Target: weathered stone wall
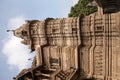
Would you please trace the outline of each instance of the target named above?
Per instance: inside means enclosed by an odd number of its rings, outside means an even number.
[[[57,18],[59,19],[47,18],[46,20],[42,21],[36,20],[28,21],[22,26],[14,31],[14,35],[23,39],[22,43],[26,45],[29,45],[29,47],[32,51],[36,51],[36,55],[32,66],[30,69],[24,70],[16,77],[16,80],[25,80],[23,79],[32,80],[45,80],[43,79],[52,80],[82,80],[84,79],[93,80],[93,78],[96,80],[120,80],[120,58],[119,60],[120,54],[120,13],[118,8],[115,9],[118,10],[113,13],[109,13],[110,8],[104,15],[102,12],[106,7],[104,1],[101,0],[102,6],[98,6],[101,7],[101,11],[91,14],[87,16],[82,16],[70,18]],[[111,1],[107,1],[108,5],[114,5],[110,3],[112,2],[116,2],[112,0]],[[115,3],[116,4],[117,4],[119,8],[119,4]]]
[[[44,64],[48,69],[49,70],[53,70],[55,71],[60,70],[73,73],[72,70],[73,68],[74,70],[80,72],[76,75],[80,76],[81,73],[85,78],[89,77],[93,77],[97,79],[108,80],[112,79],[112,80],[116,79],[116,80],[120,79],[120,70],[119,72],[120,64],[120,58],[119,60],[120,54],[119,55],[120,46],[120,12],[116,13],[99,15],[96,13],[94,13],[88,16],[82,17],[69,18],[57,19],[53,19],[42,21],[36,21],[33,23],[29,23],[30,30],[29,31],[29,36],[31,37],[28,37],[31,42],[32,43],[28,44],[35,48],[36,52],[36,61],[33,68]],[[62,73],[56,73],[56,77],[57,75]],[[24,38],[24,35],[21,37]],[[57,76],[60,77],[60,76],[61,75]]]
[[[80,49],[81,59],[80,59],[82,70],[87,74],[94,76],[96,78],[106,80],[111,80],[109,79],[115,80],[119,80],[120,78],[118,75],[120,75],[119,68],[120,68],[119,63],[119,58],[118,58],[120,54],[119,53],[120,47],[119,43],[120,35],[120,17],[120,13],[118,12],[119,13],[105,14],[97,16],[99,15],[97,14],[92,14],[83,18],[83,20],[81,20],[81,43],[82,47]]]

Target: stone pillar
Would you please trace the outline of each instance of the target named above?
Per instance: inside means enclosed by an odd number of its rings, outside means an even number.
[[[103,13],[103,8],[99,6],[98,7],[98,15],[102,15]]]
[[[36,66],[38,66],[42,64],[42,57],[41,46],[36,46]]]

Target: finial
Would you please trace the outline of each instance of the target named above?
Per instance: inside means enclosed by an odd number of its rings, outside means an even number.
[[[7,32],[14,32],[14,30],[7,30]]]
[[[13,32],[14,36],[15,34],[15,30],[7,30],[7,32]]]

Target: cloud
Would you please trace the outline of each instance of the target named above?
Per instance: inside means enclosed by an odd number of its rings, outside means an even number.
[[[78,3],[79,0],[72,0],[72,6],[73,6],[77,3]]]
[[[7,62],[10,66],[10,68],[14,69],[15,68],[19,68],[17,69],[21,70],[27,67],[30,62],[29,60],[28,62],[28,57],[29,59],[32,55],[29,54],[30,50],[29,52],[28,47],[20,43],[21,39],[13,36],[14,35],[7,35],[7,38],[4,40],[3,45],[4,43],[3,48],[3,52],[7,58]],[[24,16],[20,16],[13,18],[9,19],[8,24],[10,27],[11,28],[16,29],[16,26],[18,26],[18,27],[23,24],[25,20]]]
[[[25,21],[25,17],[23,16],[19,16],[9,19],[8,24],[9,27],[12,28],[16,28],[22,25]]]

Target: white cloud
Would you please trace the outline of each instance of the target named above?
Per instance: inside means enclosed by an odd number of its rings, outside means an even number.
[[[19,16],[9,19],[8,24],[9,27],[11,28],[15,28],[21,26],[25,21],[25,17],[23,16]]]
[[[21,39],[13,36],[12,34],[11,36],[9,35],[8,34],[7,39],[4,40],[4,46],[3,44],[4,48],[3,46],[3,52],[6,56],[7,58],[7,62],[10,66],[10,68],[15,69],[13,68],[18,68],[19,70],[23,70],[22,69],[27,67],[27,66],[30,61],[28,61],[28,57],[29,59],[32,55],[29,54],[30,50],[29,52],[28,47],[20,43]],[[14,18],[9,19],[8,25],[12,27],[9,28],[17,29],[16,28],[17,25],[18,27],[24,23],[25,19],[23,16],[19,16]]]
[[[73,6],[77,3],[78,3],[79,0],[72,0],[72,6]]]

